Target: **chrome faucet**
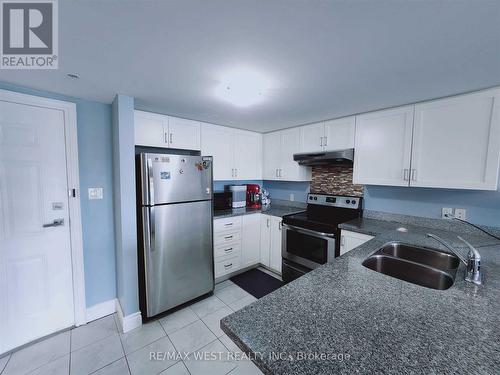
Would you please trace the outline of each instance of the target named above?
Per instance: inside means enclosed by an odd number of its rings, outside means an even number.
[[[458,257],[466,266],[465,281],[480,285],[482,284],[482,275],[480,267],[481,259],[480,254],[477,249],[473,247],[470,243],[465,240],[460,236],[456,237],[469,247],[469,251],[466,259],[454,248],[446,242],[441,238],[433,234],[429,233],[426,235],[440,243],[448,249]]]

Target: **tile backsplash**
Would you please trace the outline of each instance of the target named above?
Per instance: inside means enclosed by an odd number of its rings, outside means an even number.
[[[364,192],[364,185],[356,185],[352,183],[353,170],[353,166],[342,166],[332,165],[330,166],[314,166],[312,169],[312,179],[310,187],[310,191],[313,193],[324,193],[340,195],[345,195],[362,197]]]

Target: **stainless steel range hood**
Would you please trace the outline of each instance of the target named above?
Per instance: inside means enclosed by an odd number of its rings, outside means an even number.
[[[298,162],[298,164],[306,166],[327,165],[352,165],[354,158],[354,149],[350,148],[352,149],[347,149],[331,151],[312,153],[300,153],[294,154],[294,160]]]

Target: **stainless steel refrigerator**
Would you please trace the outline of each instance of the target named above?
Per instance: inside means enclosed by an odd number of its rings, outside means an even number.
[[[140,297],[142,314],[149,318],[212,291],[214,286],[212,222],[213,224],[212,197],[212,157],[144,153],[137,156],[139,206],[139,259]]]

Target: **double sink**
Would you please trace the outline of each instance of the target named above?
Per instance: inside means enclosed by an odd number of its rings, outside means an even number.
[[[409,245],[399,242],[391,242],[386,244],[362,262],[362,265],[370,269],[386,275],[418,285],[438,290],[445,290],[449,288],[453,285],[460,262],[459,258],[454,255],[437,250]]]

